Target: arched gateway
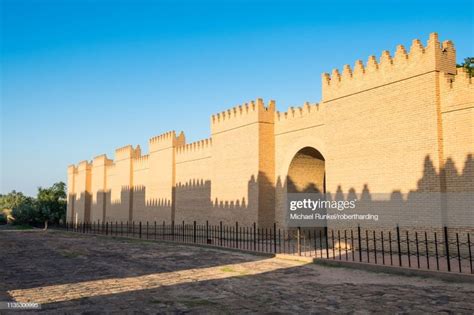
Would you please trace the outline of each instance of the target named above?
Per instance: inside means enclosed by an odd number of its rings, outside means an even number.
[[[325,160],[323,156],[319,151],[312,147],[304,147],[296,153],[291,162],[288,170],[287,181],[287,193],[325,193]]]

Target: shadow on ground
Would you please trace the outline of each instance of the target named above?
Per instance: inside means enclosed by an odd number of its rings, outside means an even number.
[[[331,268],[298,262],[211,249],[173,244],[108,238],[60,232],[26,231],[0,231],[0,242],[2,246],[2,269],[0,273],[0,300],[13,299],[20,301],[41,301],[44,312],[83,312],[90,311],[103,312],[142,311],[147,313],[158,312],[182,312],[211,313],[234,312],[244,313],[253,312],[282,313],[305,312],[340,312],[347,313],[357,311],[388,313],[403,312],[439,312],[471,313],[474,306],[471,298],[474,293],[474,285],[447,283],[430,279],[412,278],[340,268]]]

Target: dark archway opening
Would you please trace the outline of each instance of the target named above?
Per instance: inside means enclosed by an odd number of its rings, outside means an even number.
[[[325,159],[319,151],[312,147],[304,147],[296,153],[289,167],[287,178],[287,193],[320,193],[324,194],[326,191],[325,166]]]

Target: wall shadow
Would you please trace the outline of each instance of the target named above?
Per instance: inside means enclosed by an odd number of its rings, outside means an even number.
[[[176,279],[177,283],[127,292],[88,297],[75,300],[42,305],[46,311],[73,309],[77,311],[87,310],[124,311],[147,310],[147,312],[170,313],[182,313],[186,312],[199,313],[264,313],[308,313],[335,312],[350,313],[356,310],[383,312],[384,305],[390,304],[391,310],[403,311],[422,301],[436,301],[446,293],[446,287],[435,291],[432,286],[417,287],[410,291],[412,305],[406,301],[407,289],[416,282],[408,281],[402,284],[391,281],[384,282],[375,276],[367,278],[367,274],[356,275],[339,283],[327,279],[315,265],[290,266],[255,274],[249,274],[226,271],[230,276],[220,279],[206,280],[181,283]],[[454,311],[469,308],[469,301],[463,302],[463,295],[454,301],[441,304],[432,303],[419,310],[434,311],[449,308]],[[339,278],[343,278],[346,273],[342,270]],[[361,291],[367,298],[360,299]],[[390,295],[382,293],[390,291]]]
[[[80,234],[71,234],[44,232],[26,234],[22,231],[22,235],[15,234],[3,235],[2,239],[11,245],[3,248],[2,259],[3,270],[0,270],[0,278],[5,279],[0,284],[0,291],[4,291],[105,279],[134,277],[152,274],[176,272],[192,268],[199,269],[237,263],[256,262],[267,258],[261,256],[219,251],[219,249],[194,247],[184,244],[172,244],[160,242],[149,242],[138,239],[116,238],[88,235],[84,237]],[[29,254],[25,260],[25,252]]]
[[[340,184],[335,191],[327,191],[325,199],[337,201],[356,201],[356,211],[344,210],[343,212],[335,210],[327,210],[327,214],[370,214],[378,216],[379,221],[360,221],[356,222],[345,220],[327,222],[328,227],[336,229],[354,228],[358,226],[376,229],[392,229],[397,226],[409,228],[432,229],[439,229],[445,226],[465,230],[474,230],[474,164],[473,155],[467,155],[462,168],[458,170],[452,159],[448,158],[443,168],[437,171],[430,156],[426,156],[423,162],[423,170],[421,178],[418,180],[416,189],[403,193],[397,189],[389,193],[379,193],[371,191],[369,182],[360,187],[344,187]],[[286,202],[286,193],[316,194],[320,193],[316,182],[308,181],[306,186],[294,185],[293,179],[289,176],[285,179],[277,178],[276,193],[280,198],[277,203],[277,218],[282,222],[287,219]]]
[[[227,200],[211,199],[212,184],[210,180],[195,179],[177,183],[173,191],[173,199],[147,199],[146,188],[142,186],[132,188],[122,187],[120,202],[112,201],[110,191],[97,193],[93,203],[90,195],[84,193],[72,203],[73,216],[84,217],[87,222],[119,221],[182,222],[191,223],[195,221],[200,224],[218,225],[221,221],[227,225],[234,225],[236,221],[243,226],[251,226],[254,222],[261,227],[272,226],[275,221],[280,227],[285,225],[285,217],[281,209],[286,208],[286,204],[282,204],[282,197],[289,193],[318,193],[325,188],[325,176],[318,178],[315,182],[310,181],[302,188],[301,183],[295,184],[290,175],[285,179],[277,178],[275,186],[264,173],[249,177],[247,185],[247,195],[238,200]],[[382,194],[371,191],[369,183],[364,184],[363,187],[345,187],[341,184],[335,192],[327,191],[327,198],[337,200],[358,200],[358,210],[364,213],[376,213],[384,220],[380,222],[362,222],[363,226],[374,227],[378,225],[438,227],[446,226],[465,227],[474,224],[474,211],[471,205],[466,207],[466,199],[474,193],[474,159],[470,153],[466,158],[462,169],[458,169],[450,157],[438,173],[431,158],[428,154],[423,161],[423,172],[416,189],[405,193],[395,190],[390,193]],[[76,195],[69,195],[70,202]]]
[[[42,305],[44,310],[66,310],[70,308],[94,310],[97,306],[100,310],[109,311],[114,310],[117,304],[126,305],[125,310],[141,310],[146,309],[164,312],[180,313],[186,310],[199,311],[206,314],[211,310],[215,313],[232,313],[245,309],[256,312],[265,308],[266,312],[276,312],[281,311],[279,307],[288,307],[292,304],[301,304],[305,298],[317,295],[331,284],[319,285],[319,290],[314,290],[314,280],[318,275],[315,269],[307,266],[292,266],[262,273],[246,275],[232,272],[230,268],[223,271],[229,275],[224,279],[206,280],[179,284],[179,275],[176,280],[177,284],[165,285],[148,289],[139,289],[128,292],[101,295]],[[170,308],[165,311],[161,308],[163,304],[174,305],[177,309]],[[319,309],[321,305],[319,301],[313,305],[314,310]],[[272,300],[271,307],[266,303],[261,304],[265,300]],[[285,286],[292,283],[296,285],[290,290]],[[279,288],[278,297],[274,296],[275,288]],[[259,301],[256,305],[248,305]]]

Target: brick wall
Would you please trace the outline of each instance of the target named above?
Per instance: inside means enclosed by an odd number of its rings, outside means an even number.
[[[273,101],[266,105],[259,99],[214,115],[211,119],[211,138],[187,144],[183,133],[177,135],[174,131],[149,139],[148,155],[142,155],[140,149],[129,146],[117,150],[114,162],[101,155],[90,164],[86,162],[68,168],[68,219],[123,221],[191,221],[232,224],[237,221],[244,225],[257,223],[261,226],[284,223],[287,189],[300,190],[311,184],[332,194],[365,198],[364,211],[374,211],[385,217],[390,224],[410,227],[421,226],[437,228],[446,224],[460,228],[468,222],[474,222],[472,209],[459,203],[459,198],[445,197],[446,192],[473,193],[474,91],[471,79],[455,65],[456,56],[454,46],[450,41],[440,43],[436,34],[431,34],[426,46],[414,39],[409,51],[399,45],[392,56],[385,50],[379,59],[371,56],[365,65],[358,60],[353,68],[346,65],[342,71],[335,70],[322,76],[322,99],[319,104],[307,103],[300,107],[277,113]],[[309,158],[295,159],[297,152],[308,147],[315,149],[323,157],[316,161]],[[288,175],[293,178],[293,183],[288,181]]]

